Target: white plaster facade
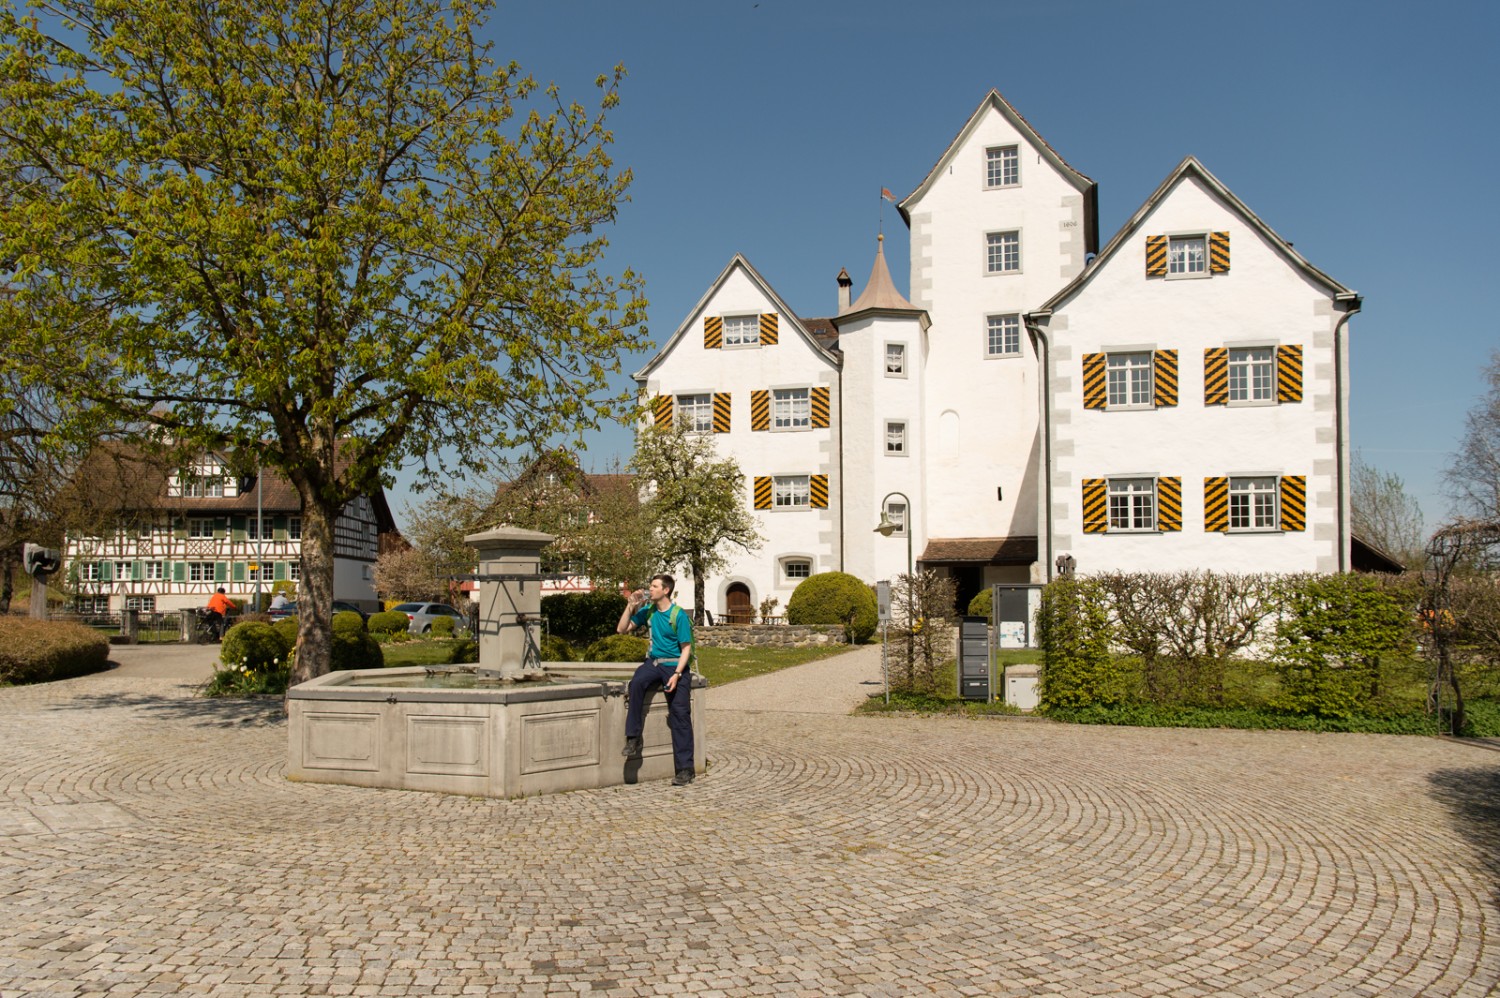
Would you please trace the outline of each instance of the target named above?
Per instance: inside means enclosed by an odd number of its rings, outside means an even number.
[[[771,595],[784,603],[799,580],[786,574],[789,559],[875,581],[906,570],[908,538],[874,533],[885,504],[906,497],[912,560],[955,576],[962,599],[983,585],[1047,582],[1060,555],[1071,555],[1079,570],[1211,568],[1236,571],[1334,571],[1349,567],[1347,476],[1347,319],[1359,309],[1360,297],[1308,263],[1193,159],[1184,160],[1103,251],[1097,244],[1097,185],[1065,162],[997,92],[990,92],[900,209],[911,228],[910,302],[894,289],[881,246],[864,289],[855,300],[843,273],[834,317],[799,320],[744,258],[737,255],[661,350],[635,377],[650,398],[729,395],[729,421],[711,428],[719,450],[736,458],[747,479],[747,504],[755,505],[755,480],[790,474],[826,475],[828,507],[757,510],[766,545],[707,583],[709,610],[721,615],[732,587],[748,589],[752,606]],[[1147,358],[1173,404],[1101,405],[1084,391],[1084,358],[1101,365]],[[826,385],[829,425],[790,431],[752,429],[747,404],[754,391]],[[1115,482],[1150,481],[1151,529],[1084,522],[1085,484]],[[1282,392],[1281,372],[1297,371],[1296,397],[1211,399],[1225,364],[1206,388],[1207,349],[1242,375],[1264,376],[1270,350],[1273,392]],[[777,315],[779,341],[739,345],[718,342],[706,322],[769,313]],[[1148,246],[1187,260],[1198,237],[1203,274],[1147,274]],[[1206,528],[1206,500],[1229,497],[1236,526]]]

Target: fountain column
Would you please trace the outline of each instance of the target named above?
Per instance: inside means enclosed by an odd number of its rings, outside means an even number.
[[[524,672],[529,631],[531,640],[540,641],[540,553],[555,537],[546,533],[512,527],[500,527],[466,536],[465,544],[476,549],[478,556],[478,570],[480,668],[500,672],[504,678],[519,678]]]

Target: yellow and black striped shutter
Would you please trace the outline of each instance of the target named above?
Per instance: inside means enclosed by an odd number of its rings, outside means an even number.
[[[1181,478],[1177,476],[1162,476],[1157,478],[1158,521],[1158,530],[1164,532],[1182,530]]]
[[[731,428],[731,393],[713,393],[713,433],[729,433]]]
[[[772,490],[773,480],[771,476],[754,476],[754,508],[759,510],[772,508]]]
[[[1104,353],[1090,353],[1083,356],[1083,387],[1085,408],[1101,409],[1106,407],[1107,399],[1106,374],[1106,357]]]
[[[778,316],[774,313],[762,313],[759,317],[759,324],[760,344],[764,346],[769,345],[774,345],[778,343]]]
[[[706,316],[704,320],[704,349],[718,349],[722,347],[722,330],[723,322],[721,316]]]
[[[1220,347],[1204,349],[1204,405],[1227,405],[1228,397],[1227,366],[1228,349]]]
[[[1229,528],[1228,507],[1228,477],[1212,477],[1204,479],[1205,525],[1205,532],[1227,532]]]
[[[1230,268],[1229,232],[1211,232],[1209,239],[1209,255],[1210,273],[1217,274],[1228,273]]]
[[[1165,276],[1167,272],[1167,237],[1163,235],[1147,236],[1146,243],[1146,277]]]
[[[1178,402],[1178,354],[1176,350],[1159,350],[1154,352],[1154,384],[1155,405],[1159,407],[1168,406],[1176,406]]]
[[[1276,348],[1277,390],[1278,403],[1294,403],[1303,401],[1303,374],[1302,347],[1298,345],[1284,345]]]
[[[828,493],[828,476],[824,474],[810,475],[810,504],[812,508],[827,509],[829,504]]]
[[[653,408],[655,425],[666,426],[670,425],[673,415],[673,398],[669,395],[658,395],[653,400]]]
[[[830,424],[830,389],[826,386],[814,386],[810,390],[811,427],[816,428],[828,428]]]
[[[764,431],[769,430],[770,422],[769,390],[751,390],[751,431]]]
[[[1082,480],[1083,515],[1083,529],[1085,533],[1108,532],[1107,480],[1102,478]]]
[[[1306,531],[1306,476],[1281,476],[1280,484],[1281,529],[1285,531]]]

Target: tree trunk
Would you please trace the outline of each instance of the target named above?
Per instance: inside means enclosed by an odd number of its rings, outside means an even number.
[[[693,577],[694,606],[693,613],[693,623],[696,628],[703,625],[704,615],[703,617],[706,595],[703,574],[699,565],[689,565],[690,571]]]
[[[309,489],[299,489],[303,503],[302,518],[301,576],[298,586],[299,626],[295,666],[289,683],[295,685],[327,673],[331,667],[331,623],[334,582],[333,525],[338,513],[337,508],[330,509]]]

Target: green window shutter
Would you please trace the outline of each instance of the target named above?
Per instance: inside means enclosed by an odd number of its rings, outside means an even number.
[[[1155,405],[1159,407],[1177,406],[1178,402],[1178,356],[1176,350],[1158,350],[1153,353]]]
[[[183,562],[177,562],[172,565],[172,577],[175,582],[186,582],[186,564]]]
[[[285,562],[275,562],[273,570],[273,581],[284,581],[287,577],[287,566]]]
[[[754,508],[758,510],[768,510],[772,508],[772,489],[773,481],[771,476],[755,476],[754,481]]]
[[[722,347],[722,316],[707,316],[704,320],[704,343],[705,349],[718,349]]]
[[[1083,356],[1083,383],[1084,407],[1090,409],[1102,409],[1106,407],[1107,397],[1105,353],[1090,353]]]
[[[1303,376],[1302,347],[1298,345],[1277,346],[1276,353],[1277,387],[1278,403],[1294,403],[1303,401]]]
[[[98,577],[100,581],[105,582],[113,581],[113,563],[108,561],[102,561],[98,563]]]
[[[232,571],[233,581],[240,583],[245,582],[247,577],[247,564],[243,562],[235,562],[232,566]]]
[[[1222,348],[1205,348],[1204,355],[1205,386],[1204,401],[1205,405],[1223,405],[1228,403],[1227,363],[1228,349]]]
[[[1161,476],[1157,480],[1158,520],[1158,530],[1163,532],[1180,531],[1182,526],[1181,478],[1174,476]]]
[[[283,515],[277,515],[272,518],[273,530],[273,538],[278,541],[285,541],[287,538],[287,517]]]
[[[177,525],[173,528],[173,532],[176,538],[186,540],[188,536],[187,522],[185,518],[177,520]]]
[[[828,428],[830,424],[830,389],[826,386],[814,386],[810,390],[811,427],[816,428]]]
[[[731,429],[731,393],[713,393],[712,399],[713,415],[713,433],[728,433]]]
[[[1083,529],[1085,533],[1093,533],[1108,532],[1107,480],[1102,478],[1083,479],[1082,486],[1083,514]]]
[[[225,518],[216,518],[214,522],[214,537],[221,539],[229,536],[230,532],[229,524],[229,520],[226,516]]]
[[[777,345],[779,336],[778,325],[778,316],[774,313],[762,313],[759,318],[759,339],[761,346]]]
[[[1230,241],[1228,232],[1212,232],[1209,236],[1209,257],[1210,273],[1215,274],[1229,273],[1230,267]]]
[[[1167,237],[1163,235],[1147,236],[1146,243],[1146,277],[1165,277],[1167,271]]]
[[[751,395],[751,431],[768,431],[770,426],[770,394],[768,390],[752,390]]]
[[[230,524],[233,540],[236,542],[244,542],[246,539],[246,525],[247,517],[237,516],[230,517]]]
[[[215,582],[220,583],[228,581],[228,564],[223,562],[215,562],[214,577]]]
[[[653,401],[654,423],[659,426],[670,426],[673,414],[673,398],[669,395],[657,395]]]
[[[144,569],[143,562],[137,561],[132,563],[132,580],[137,582],[144,580]]]
[[[824,474],[810,475],[810,504],[811,508],[824,509],[828,508],[828,476]]]
[[[1229,528],[1228,505],[1228,477],[1208,477],[1204,481],[1205,532],[1227,532]]]
[[[1306,530],[1306,476],[1282,476],[1280,480],[1280,514],[1281,528],[1285,531],[1301,532]]]

